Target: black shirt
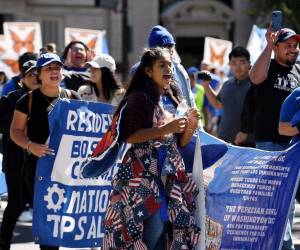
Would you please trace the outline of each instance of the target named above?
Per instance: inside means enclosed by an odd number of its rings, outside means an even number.
[[[14,143],[10,138],[9,131],[15,107],[17,102],[28,90],[26,87],[21,88],[21,89],[10,92],[7,96],[7,105],[1,106],[0,111],[1,120],[1,124],[3,135],[3,151],[2,170],[7,174],[16,175],[20,175],[22,167],[23,161],[23,149]],[[4,117],[6,117],[7,121],[3,122]]]
[[[17,110],[30,116],[27,125],[27,133],[30,140],[34,142],[44,144],[48,138],[49,134],[48,114],[54,104],[57,97],[49,97],[44,95],[40,90],[41,89],[37,89],[32,92],[32,102],[31,111],[29,115],[29,93],[26,94],[17,102],[16,109]],[[72,95],[72,99],[80,99],[78,95],[75,91],[71,90]],[[68,98],[68,95],[64,89],[59,96],[62,98]]]
[[[283,136],[279,135],[278,130],[279,118],[281,106],[286,97],[292,92],[295,88],[300,86],[300,75],[298,70],[295,65],[289,67],[285,67],[279,64],[273,59],[270,64],[267,79],[262,83],[254,86],[255,115],[254,125],[254,129],[255,141],[261,142],[262,141],[269,141],[281,143],[288,143],[291,137]]]

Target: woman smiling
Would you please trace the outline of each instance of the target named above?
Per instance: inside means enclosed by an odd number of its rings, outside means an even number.
[[[17,103],[12,122],[10,132],[10,136],[14,142],[25,150],[24,163],[24,178],[32,200],[33,200],[34,183],[35,177],[37,159],[46,155],[50,155],[54,153],[52,149],[48,147],[47,140],[49,133],[48,114],[53,108],[59,98],[70,98],[79,99],[78,95],[73,91],[63,89],[59,87],[62,77],[62,63],[58,55],[50,53],[45,53],[39,58],[36,65],[37,71],[37,79],[40,87],[37,89],[24,95]],[[58,247],[46,246],[41,246],[41,250],[58,249]]]

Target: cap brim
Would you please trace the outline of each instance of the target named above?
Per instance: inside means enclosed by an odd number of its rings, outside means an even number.
[[[295,37],[299,42],[300,40],[300,35],[297,34],[291,37]]]
[[[292,34],[292,35],[286,37],[282,40],[283,39],[278,39],[277,43],[278,42],[281,43],[286,41],[290,39],[291,38],[296,38],[300,43],[300,35],[296,34]]]
[[[25,71],[25,74],[32,70],[33,69],[37,68],[35,67],[37,66],[33,66],[31,67]]]
[[[49,65],[51,63],[56,62],[60,64],[61,65],[62,65],[64,64],[60,61],[56,59],[52,59],[52,60],[46,62],[39,67],[43,67]]]
[[[88,61],[90,62],[86,62],[85,66],[87,67],[91,67],[99,69],[100,67],[98,63],[94,61]]]

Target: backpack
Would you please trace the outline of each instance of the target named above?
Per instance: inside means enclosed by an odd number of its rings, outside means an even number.
[[[0,99],[0,133],[3,134],[9,134],[10,128],[11,123],[12,121],[14,110],[14,105],[11,103],[10,102],[8,97],[6,96],[2,96]]]

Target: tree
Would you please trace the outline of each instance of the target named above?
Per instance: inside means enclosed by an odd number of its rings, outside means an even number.
[[[281,10],[283,14],[283,22],[282,27],[288,27],[293,29],[297,32],[300,32],[300,16],[298,12],[300,8],[300,1],[298,0],[251,0],[251,4],[252,6],[249,10],[249,14],[254,20],[256,24],[260,27],[267,28],[271,20],[271,14],[273,10]]]

